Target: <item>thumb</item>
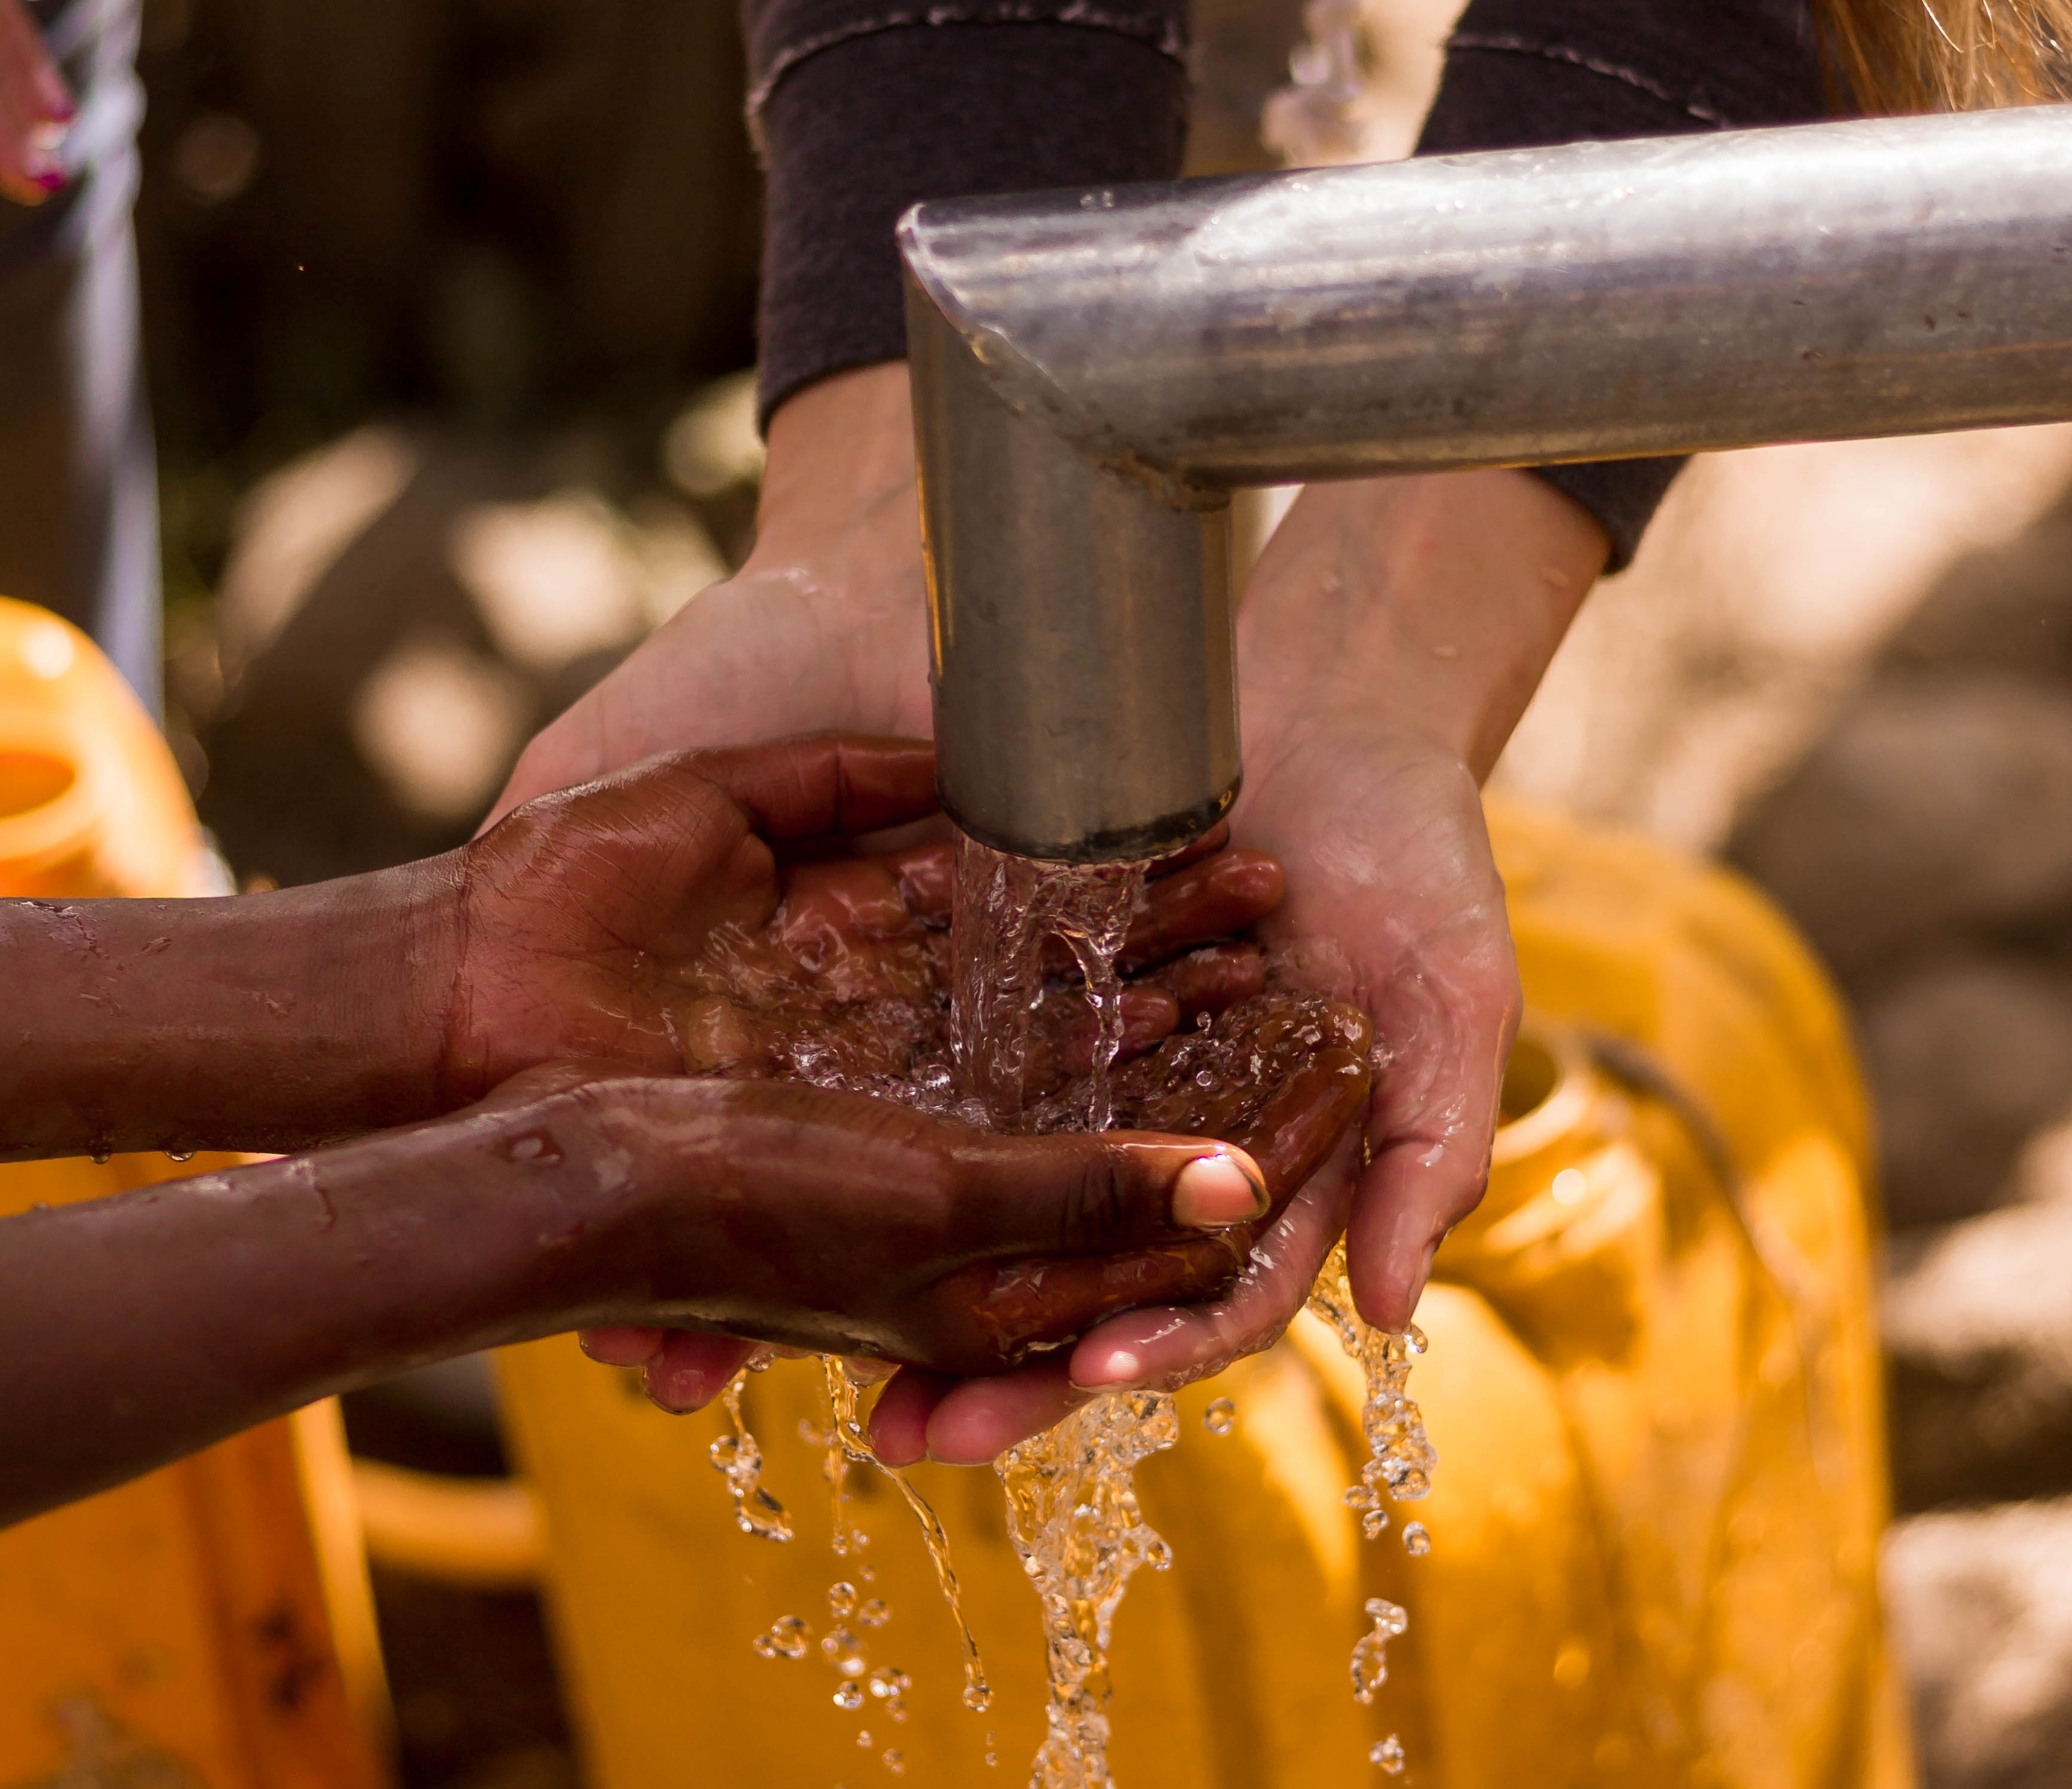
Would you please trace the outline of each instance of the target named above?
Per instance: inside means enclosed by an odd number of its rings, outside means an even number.
[[[958,1143],[952,1159],[953,1196],[963,1208],[961,1229],[977,1252],[987,1254],[1110,1255],[1138,1249],[1188,1231],[1219,1231],[1255,1222],[1270,1208],[1266,1178],[1252,1156],[1241,1148],[1214,1140],[1140,1134],[1063,1134],[1038,1138],[1002,1137],[974,1132]]]

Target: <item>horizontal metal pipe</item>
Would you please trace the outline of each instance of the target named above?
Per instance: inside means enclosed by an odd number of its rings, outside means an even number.
[[[964,337],[1002,397],[1100,458],[1221,487],[1357,474],[1671,453],[1775,441],[1860,437],[2043,420],[2072,414],[2072,108],[2061,106],[1519,151],[1280,174],[919,207],[902,223],[902,244],[915,281]]]
[[[1860,122],[918,207],[901,221],[931,611],[939,782],[948,811],[980,838],[1032,856],[1087,860],[1149,856],[1196,836],[1235,798],[1240,773],[1225,495],[1244,484],[1681,452],[1779,441],[1860,437],[2072,418],[2072,107]]]

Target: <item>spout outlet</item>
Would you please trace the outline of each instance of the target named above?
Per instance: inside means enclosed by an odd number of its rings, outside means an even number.
[[[940,789],[952,816],[987,843],[1028,855],[1085,861],[1146,856],[1186,843],[1228,807],[1240,781],[1226,492],[1250,484],[1603,458],[2072,418],[2072,106],[1881,120],[922,205],[901,220],[931,616]]]

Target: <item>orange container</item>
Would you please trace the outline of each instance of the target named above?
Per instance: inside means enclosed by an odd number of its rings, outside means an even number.
[[[0,1783],[151,1783],[192,1789],[377,1789],[384,1779],[375,1737],[387,1707],[336,1407],[328,1403],[251,1430],[179,1464],[0,1534]],[[208,892],[209,864],[191,802],[167,748],[125,684],[86,637],[44,610],[0,597],[0,897],[183,896]],[[90,1198],[232,1164],[238,1158],[199,1158],[187,1166],[152,1155],[0,1164],[0,1213]]]

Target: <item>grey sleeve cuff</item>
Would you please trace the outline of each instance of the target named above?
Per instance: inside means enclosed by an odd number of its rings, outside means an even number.
[[[1819,54],[1811,18],[1800,0],[1472,0],[1449,42],[1442,85],[1422,132],[1418,154],[1449,154],[1807,121],[1825,111]],[[1536,473],[1592,514],[1611,541],[1610,571],[1624,568],[1683,461],[1648,459],[1543,467]]]

